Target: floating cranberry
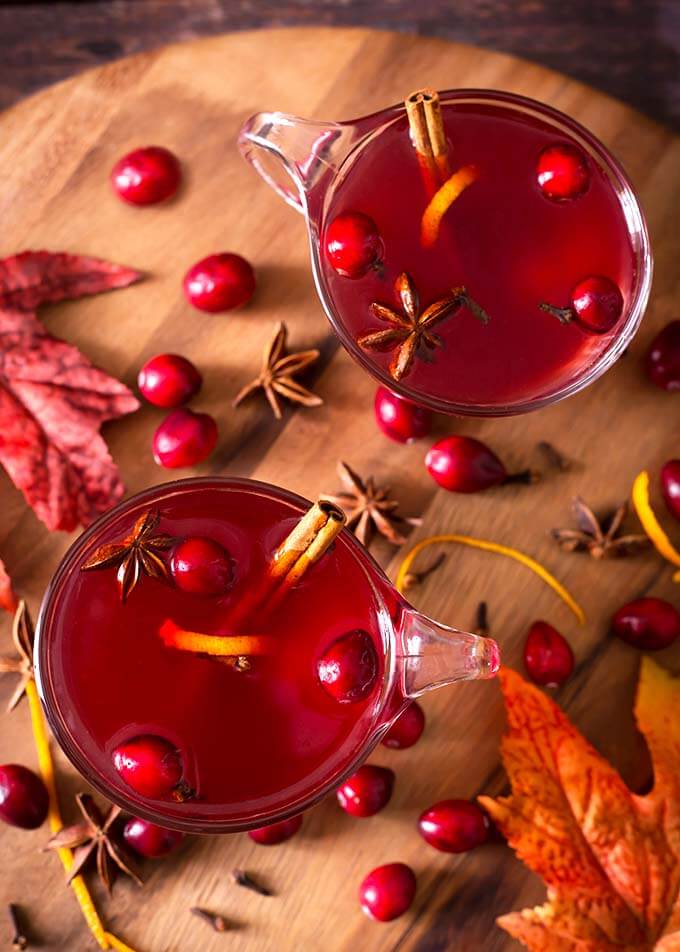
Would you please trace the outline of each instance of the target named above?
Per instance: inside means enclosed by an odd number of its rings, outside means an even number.
[[[164,201],[176,193],[181,181],[181,169],[179,161],[167,148],[156,146],[151,146],[132,151],[119,160],[114,166],[111,173],[111,182],[114,190],[123,201],[140,206],[155,204]]]
[[[539,305],[541,309],[556,317],[563,323],[575,323],[586,332],[594,334],[604,334],[611,330],[623,313],[624,301],[619,287],[607,277],[596,275],[585,278],[574,287],[571,293],[571,303],[569,307],[563,308],[544,303]]]
[[[426,455],[426,466],[431,476],[442,488],[453,492],[470,493],[488,489],[505,483],[516,482],[528,483],[532,481],[533,477],[529,470],[509,475],[501,460],[482,442],[474,438],[463,436],[449,436],[434,444]]]
[[[249,837],[255,842],[261,845],[276,845],[286,841],[293,837],[300,829],[302,825],[302,815],[297,815],[288,819],[259,828],[253,829],[248,831]]]
[[[117,746],[113,751],[112,758],[114,766],[123,781],[136,792],[145,797],[156,799],[164,797],[174,792],[182,780],[183,768],[179,751],[163,738],[155,735],[141,735]]]
[[[574,667],[574,657],[572,649],[564,637],[551,625],[544,621],[536,621],[529,630],[524,648],[524,664],[529,677],[536,683],[542,685],[561,685],[571,674]]]
[[[680,320],[676,320],[669,323],[656,335],[651,344],[647,356],[647,372],[650,379],[657,387],[669,391],[680,391]]]
[[[123,836],[126,843],[133,851],[145,858],[158,858],[163,857],[174,851],[184,839],[185,835],[178,831],[166,829],[141,818],[132,817],[128,820],[123,829]]]
[[[382,432],[395,442],[408,443],[427,436],[430,431],[432,422],[432,414],[429,410],[399,396],[382,386],[377,389],[374,404],[375,417]]]
[[[9,824],[24,829],[34,829],[42,825],[47,816],[49,800],[48,792],[41,778],[28,768],[15,764],[0,765],[0,819]]]
[[[185,276],[183,286],[185,295],[190,304],[200,310],[213,313],[231,310],[243,306],[252,298],[256,284],[253,268],[243,257],[232,253],[221,253],[208,256],[191,267]]]
[[[359,212],[349,212],[336,216],[326,229],[325,244],[326,254],[330,264],[338,274],[351,278],[360,278],[373,269],[379,267],[383,254],[383,244],[375,222],[368,216]]]
[[[581,149],[571,144],[564,143],[547,147],[540,154],[536,171],[539,188],[546,197],[557,201],[573,199],[583,194],[588,188],[590,177],[587,159]]]
[[[200,537],[187,537],[178,543],[173,552],[170,565],[172,577],[178,588],[190,594],[206,596],[216,596],[224,594],[229,588],[233,579],[232,561],[227,551],[218,543],[210,538]]]
[[[363,818],[375,815],[386,806],[391,797],[394,785],[395,775],[391,769],[378,766],[364,764],[340,786],[336,792],[339,804],[350,815]]]
[[[202,385],[202,377],[194,365],[187,359],[179,355],[171,354],[161,354],[150,359],[142,367],[138,376],[138,387],[145,399],[153,405],[165,408],[175,408],[185,403],[198,393]]]
[[[153,439],[153,453],[156,463],[166,468],[176,468],[195,465],[204,461],[212,452],[217,442],[218,432],[215,420],[207,413],[198,413],[186,408],[180,408],[171,412],[156,429]]]
[[[371,918],[378,921],[385,922],[398,918],[410,908],[416,893],[416,878],[410,867],[403,863],[391,863],[376,868],[364,878],[360,886],[359,899],[362,910]]]
[[[665,463],[660,472],[660,478],[662,493],[665,503],[671,514],[680,520],[680,459],[674,459]]]
[[[618,610],[612,618],[611,628],[613,633],[627,643],[639,649],[651,651],[663,649],[672,644],[680,634],[680,613],[667,601],[652,597],[647,597],[630,602]]]
[[[575,313],[575,320],[585,329],[593,333],[599,334],[608,332],[615,324],[622,314],[624,303],[622,294],[618,286],[608,278],[603,276],[591,276],[578,283],[572,291],[572,306]]]
[[[375,685],[378,673],[378,656],[372,639],[366,631],[356,630],[339,637],[332,643],[317,663],[317,674],[322,687],[334,698],[341,703],[352,703],[361,701],[368,697]]]
[[[425,725],[425,715],[421,706],[414,699],[403,711],[389,729],[382,739],[382,744],[388,748],[397,749],[405,749],[414,745],[422,735]]]
[[[441,851],[452,853],[466,852],[486,842],[489,831],[489,822],[486,815],[476,803],[463,799],[451,799],[438,802],[422,813],[418,822],[419,832],[428,844]]]

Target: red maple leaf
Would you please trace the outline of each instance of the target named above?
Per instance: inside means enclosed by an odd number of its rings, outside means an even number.
[[[26,252],[0,261],[0,461],[18,488],[49,529],[74,530],[79,524],[86,525],[120,498],[125,489],[99,430],[102,423],[138,409],[139,403],[126,386],[92,365],[76,348],[48,334],[33,312],[41,303],[58,301],[128,285],[141,278],[138,272],[93,258],[45,252]]]
[[[0,607],[9,613],[14,613],[18,605],[18,601],[13,589],[11,580],[3,562],[0,559]]]

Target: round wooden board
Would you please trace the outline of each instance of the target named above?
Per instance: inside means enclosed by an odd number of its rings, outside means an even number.
[[[277,482],[309,497],[336,488],[335,463],[340,458],[392,485],[405,513],[425,516],[414,539],[433,532],[460,531],[515,544],[539,558],[569,586],[586,608],[588,623],[580,629],[564,605],[521,566],[471,550],[450,550],[445,566],[414,595],[418,605],[444,621],[469,627],[478,601],[485,598],[506,664],[520,668],[523,637],[531,620],[547,617],[569,637],[577,657],[577,671],[558,697],[587,736],[634,782],[647,770],[630,714],[639,655],[607,637],[607,618],[621,602],[646,593],[675,597],[668,568],[654,555],[603,563],[558,552],[547,530],[569,524],[568,500],[576,493],[605,511],[627,497],[635,472],[677,454],[677,400],[647,384],[639,361],[656,329],[677,314],[680,199],[679,139],[633,110],[564,77],[510,57],[430,39],[360,30],[301,29],[237,34],[162,49],[84,74],[27,100],[0,117],[0,255],[31,248],[78,251],[133,265],[149,273],[148,280],[128,290],[44,310],[45,324],[132,386],[142,361],[167,349],[190,356],[205,374],[206,386],[195,405],[216,415],[220,426],[219,448],[200,472],[248,475]],[[652,232],[657,267],[652,305],[628,356],[592,388],[567,402],[525,417],[487,422],[440,420],[437,431],[473,434],[489,441],[511,465],[540,464],[535,444],[547,438],[576,463],[568,474],[549,473],[537,487],[512,487],[469,498],[436,491],[423,466],[424,444],[403,447],[386,442],[372,420],[373,382],[350,361],[331,334],[313,290],[303,221],[257,178],[236,153],[235,138],[245,116],[267,107],[318,118],[346,118],[376,110],[421,85],[496,87],[539,98],[577,118],[599,136],[624,163],[641,194]],[[94,888],[108,926],[141,952],[353,950],[505,950],[516,946],[493,922],[498,914],[543,900],[544,887],[500,843],[457,858],[426,848],[414,828],[418,812],[436,799],[502,792],[506,781],[498,756],[504,714],[496,683],[457,685],[424,698],[429,725],[421,743],[407,752],[378,749],[371,760],[397,770],[396,792],[388,809],[370,821],[351,820],[331,798],[307,816],[302,834],[288,845],[270,850],[256,846],[244,835],[191,841],[170,861],[148,865],[144,892],[122,881],[109,902]],[[28,834],[4,828],[0,837],[0,904],[17,900],[26,908],[44,949],[85,950],[93,945],[56,858],[39,853],[47,831]],[[234,411],[229,400],[259,367],[262,346],[277,319],[289,323],[293,348],[318,346],[322,353],[313,387],[326,401],[321,409],[291,412],[278,424],[258,399]],[[47,532],[6,477],[1,476],[0,554],[34,609],[70,538]],[[183,300],[179,281],[189,265],[209,252],[236,249],[256,264],[260,283],[250,308],[229,316],[198,315]],[[113,197],[106,178],[114,160],[133,146],[162,143],[181,156],[189,177],[180,197],[167,206],[139,211]],[[410,862],[420,883],[413,910],[389,926],[369,923],[357,907],[357,885],[369,868],[395,859]],[[107,429],[106,436],[131,492],[168,478],[151,459],[150,440],[161,413],[148,407]],[[0,761],[35,763],[26,704],[2,720]],[[273,888],[276,898],[264,899],[229,884],[229,869],[246,867]],[[236,927],[228,937],[214,934],[187,911],[194,904],[221,911]],[[60,781],[65,803],[82,784],[60,757]],[[379,543],[374,551],[393,572],[400,556]],[[14,682],[0,679],[0,703],[7,703]],[[9,647],[9,622],[4,621],[0,649]],[[679,667],[679,655],[666,652],[662,663]],[[10,933],[0,918],[0,944]]]

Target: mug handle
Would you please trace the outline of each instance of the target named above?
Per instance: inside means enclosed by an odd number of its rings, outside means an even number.
[[[350,127],[339,123],[327,123],[303,119],[277,112],[262,112],[249,117],[240,131],[238,142],[241,153],[271,187],[290,205],[303,215],[307,212],[307,194],[321,181],[326,173],[335,174],[346,141],[351,135]]]

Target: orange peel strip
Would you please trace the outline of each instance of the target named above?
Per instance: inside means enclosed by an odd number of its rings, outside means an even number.
[[[26,685],[26,693],[29,705],[34,740],[41,774],[49,795],[48,820],[52,833],[57,833],[64,827],[58,804],[55,775],[46,726],[35,682],[31,678]],[[135,952],[131,948],[123,943],[115,936],[106,931],[97,911],[89,891],[82,876],[78,875],[70,883],[88,927],[100,948],[105,949],[113,948],[121,952]],[[70,871],[73,861],[73,854],[70,849],[62,848],[57,851],[65,871]]]
[[[531,557],[516,549],[497,543],[463,535],[453,534],[444,534],[425,538],[418,543],[406,554],[399,568],[395,584],[399,592],[404,594],[403,587],[404,582],[414,560],[424,549],[434,544],[449,543],[460,544],[509,557],[522,564],[533,572],[558,595],[571,610],[577,618],[580,624],[585,624],[585,615],[583,609],[564,586],[546,569],[538,562]]]
[[[249,635],[214,635],[180,629],[173,621],[169,619],[163,622],[159,631],[160,637],[166,645],[180,650],[222,657],[232,657],[261,655],[269,653],[271,649],[271,639],[265,636]]]
[[[424,212],[421,222],[421,244],[426,248],[433,247],[438,237],[442,219],[452,204],[468,186],[478,178],[478,170],[473,166],[467,165],[454,172],[438,190],[433,196]]]
[[[636,476],[632,490],[632,502],[639,519],[646,534],[660,555],[676,566],[680,567],[680,554],[674,547],[659,522],[651,506],[649,495],[649,473],[645,469]],[[673,578],[674,582],[680,582],[680,571],[674,573]]]

